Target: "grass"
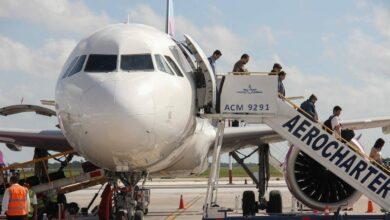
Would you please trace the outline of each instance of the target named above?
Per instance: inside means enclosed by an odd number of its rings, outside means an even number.
[[[66,177],[78,176],[79,175],[82,173],[82,170],[78,169],[71,169],[73,170],[64,169],[64,173]],[[27,172],[20,172],[20,178],[24,179],[25,177],[29,177],[34,175],[34,173],[30,171],[25,171]],[[51,170],[49,171],[50,173],[55,172],[55,170]]]
[[[245,171],[242,167],[238,166],[232,168],[232,173],[234,177],[248,177],[247,173]],[[284,175],[281,173],[273,167],[271,165],[270,169],[270,173],[271,177],[281,177]],[[221,167],[220,170],[220,177],[228,177],[228,167]],[[197,176],[202,177],[208,177],[210,172],[210,168],[203,173]],[[249,167],[252,172],[256,172],[258,171],[258,167],[254,165],[250,165]]]
[[[245,171],[242,167],[236,164],[233,164],[233,170],[232,168],[233,177],[248,177],[248,176]],[[80,168],[76,168],[68,169],[70,168],[65,168],[64,170],[66,178],[67,177],[76,176],[83,172]],[[221,163],[220,173],[220,177],[228,177],[228,165],[223,163],[222,165]],[[278,171],[274,167],[270,166],[270,173],[271,177],[283,177],[283,174]],[[247,164],[247,165],[253,173],[258,171],[258,167],[256,164],[250,163],[251,164]],[[208,177],[210,173],[210,169],[207,169],[206,171],[201,174],[197,175],[199,177],[203,177],[207,178]],[[28,171],[26,172],[25,173],[26,177],[32,176],[34,172]],[[50,172],[54,172],[57,170],[52,168],[51,167]],[[24,176],[21,172],[21,178],[24,178]]]

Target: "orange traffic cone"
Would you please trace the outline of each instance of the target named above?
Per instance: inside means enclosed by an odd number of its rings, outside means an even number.
[[[330,211],[329,210],[329,206],[327,205],[325,206],[324,215],[328,216],[326,215],[329,215]]]
[[[183,197],[181,194],[180,198],[179,209],[184,209],[184,204]]]
[[[367,213],[373,213],[374,211],[373,204],[371,200],[368,200]]]

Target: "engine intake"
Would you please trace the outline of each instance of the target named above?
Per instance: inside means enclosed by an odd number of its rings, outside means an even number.
[[[335,210],[341,206],[346,207],[353,205],[360,197],[361,193],[345,182],[306,154],[295,147],[292,147],[287,155],[287,161],[285,169],[285,176],[287,184],[292,194],[305,205],[316,210],[323,210],[327,208],[331,210]]]
[[[22,146],[14,144],[8,143],[6,145],[9,150],[13,151],[18,152],[22,150]]]

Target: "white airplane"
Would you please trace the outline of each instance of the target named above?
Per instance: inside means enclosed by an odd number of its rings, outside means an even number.
[[[5,143],[11,150],[20,150],[22,146],[61,152],[72,149],[88,161],[106,170],[111,178],[125,178],[130,186],[135,186],[146,173],[155,176],[185,176],[199,174],[207,169],[210,152],[216,136],[216,129],[211,120],[199,117],[199,113],[202,109],[211,110],[215,109],[217,96],[215,79],[205,54],[193,38],[185,34],[185,42],[180,43],[173,38],[173,21],[168,12],[166,34],[150,26],[128,23],[110,25],[97,31],[79,42],[68,58],[61,71],[55,90],[55,111],[45,107],[30,105],[16,105],[0,109],[0,114],[7,115],[30,111],[45,115],[57,117],[60,130],[26,131],[0,129],[0,142]],[[348,187],[340,180],[340,186],[330,184],[332,188],[322,188],[315,192],[306,192],[294,175],[296,169],[303,169],[314,177],[312,181],[332,181],[335,176],[330,172],[317,172],[322,166],[293,148],[287,157],[286,179],[293,194],[309,207],[323,209],[327,206],[336,206],[354,201],[362,195],[351,187],[347,189],[343,195],[335,195],[330,202],[322,202],[317,199],[318,194],[326,194],[329,190]],[[229,152],[239,149],[284,141],[282,137],[267,126],[249,126],[247,127],[227,127],[225,131],[222,152]],[[376,119],[347,121],[343,124],[343,128],[364,129],[390,126],[390,117]],[[296,163],[305,165],[297,168]]]

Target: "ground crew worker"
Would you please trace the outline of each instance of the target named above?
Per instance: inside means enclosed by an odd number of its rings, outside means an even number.
[[[65,194],[58,194],[57,197],[57,203],[59,207],[59,209],[61,212],[61,218],[64,218],[65,220],[66,208],[67,200]]]
[[[278,93],[279,97],[285,97],[285,90],[284,86],[283,81],[286,77],[286,73],[283,71],[282,71],[278,73]]]
[[[245,66],[249,61],[249,55],[247,54],[243,54],[240,59],[241,60],[238,60],[235,64],[233,68],[233,72],[239,75],[241,74],[239,73],[244,73],[241,75],[243,75],[247,74],[248,70],[245,67]]]
[[[308,99],[301,104],[300,109],[302,109],[304,112],[299,111],[302,113],[302,114],[311,120],[315,122],[318,122],[318,115],[315,106],[315,102],[317,101],[317,97],[313,94]]]
[[[6,215],[7,219],[12,220],[26,220],[29,212],[29,207],[30,201],[27,188],[18,184],[19,178],[15,175],[10,178],[10,182],[11,186],[7,188],[4,194],[2,204],[2,210],[1,214],[2,216]]]
[[[45,212],[47,201],[47,197],[42,193],[41,193],[37,195],[37,215],[39,220],[43,219],[43,216]]]
[[[48,193],[48,203],[46,207],[46,211],[48,219],[50,220],[58,217],[58,211],[59,207],[58,206],[57,193],[53,190]]]
[[[4,173],[0,174],[0,184],[2,185],[7,182],[7,178],[6,180],[7,175],[7,171],[1,171]],[[5,167],[5,164],[3,154],[1,150],[0,151],[0,166],[1,168]]]
[[[4,158],[2,151],[0,151],[0,167],[5,167],[5,163]]]
[[[31,188],[31,187],[30,183],[25,183],[25,187],[28,189],[29,199],[30,197],[29,211],[28,218],[31,220],[36,220],[38,219],[38,215],[37,214],[38,208],[37,197],[35,193]]]
[[[375,143],[370,152],[370,158],[374,159],[377,163],[384,165],[382,156],[381,155],[381,151],[385,143],[385,142],[382,138],[378,138]]]

